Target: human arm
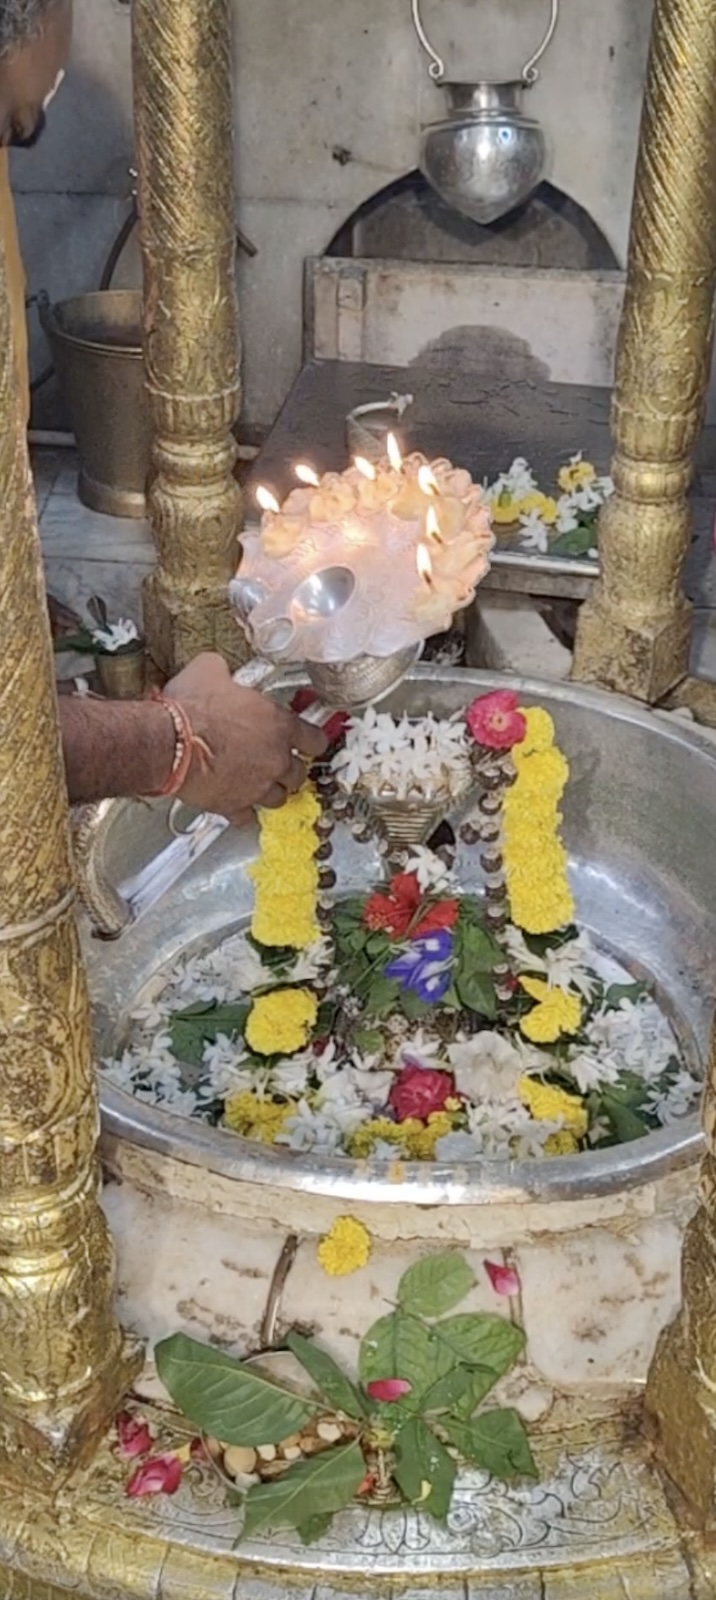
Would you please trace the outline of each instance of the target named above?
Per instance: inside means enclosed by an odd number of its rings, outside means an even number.
[[[179,705],[189,720],[195,737],[211,754],[205,762],[198,748],[178,796],[189,806],[222,815],[238,826],[248,821],[255,806],[277,806],[304,781],[306,767],[299,755],[315,760],[326,749],[326,740],[320,730],[259,694],[235,685],[225,664],[218,655],[205,654],[198,657],[166,686],[165,697]],[[69,795],[72,802],[161,793],[171,775],[176,747],[175,725],[165,706],[156,701],[116,702],[63,696],[60,701],[60,721]]]

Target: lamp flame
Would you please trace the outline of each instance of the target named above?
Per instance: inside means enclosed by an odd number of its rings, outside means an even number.
[[[386,444],[386,448],[389,461],[393,470],[399,473],[402,469],[402,456],[396,436],[391,432],[387,434]]]
[[[320,487],[320,480],[318,475],[310,465],[301,463],[296,465],[294,468],[295,475],[301,483],[311,487]]]
[[[424,465],[420,467],[417,475],[419,487],[423,493],[430,496],[435,494],[438,489],[438,485],[430,466]]]
[[[418,572],[420,576],[429,586],[431,582],[432,568],[432,561],[427,547],[420,543],[417,548],[416,557],[416,563]]]
[[[374,481],[376,477],[376,472],[374,466],[364,458],[357,456],[353,459],[355,467],[362,476],[370,481]]]
[[[440,528],[436,511],[432,504],[427,510],[426,521],[426,532],[429,537],[439,541],[440,539]]]
[[[258,485],[255,491],[255,497],[258,504],[262,510],[269,512],[277,513],[281,510],[279,504],[275,496],[264,485]]]

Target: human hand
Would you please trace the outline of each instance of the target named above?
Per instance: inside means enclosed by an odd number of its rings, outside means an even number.
[[[206,742],[213,758],[203,766],[196,754],[179,796],[185,804],[197,809],[222,815],[236,827],[249,822],[255,807],[278,807],[305,782],[306,764],[301,755],[312,761],[321,756],[328,746],[322,730],[275,704],[261,693],[235,685],[223,659],[217,653],[201,653],[166,686],[165,694],[185,710],[196,737]]]

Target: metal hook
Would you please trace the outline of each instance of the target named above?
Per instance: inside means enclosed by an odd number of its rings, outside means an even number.
[[[419,6],[419,0],[411,0],[412,6],[412,16],[415,29],[420,43],[430,59],[429,75],[435,83],[440,83],[445,75],[445,65],[442,59],[433,49],[427,37],[421,18]]]
[[[524,66],[521,73],[521,79],[525,86],[532,86],[537,80],[539,76],[537,64],[545,53],[554,35],[559,18],[559,0],[551,0],[551,12],[547,31],[540,45]],[[411,0],[412,18],[418,38],[424,50],[430,58],[429,75],[435,83],[440,83],[445,75],[445,63],[433,48],[429,41],[423,25],[420,13],[420,0]]]
[[[536,51],[529,59],[523,68],[521,76],[524,84],[528,87],[534,85],[538,78],[537,63],[545,53],[555,33],[559,17],[559,0],[551,0],[551,12],[548,28],[544,38]]]

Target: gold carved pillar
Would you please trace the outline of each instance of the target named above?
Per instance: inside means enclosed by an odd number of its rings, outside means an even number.
[[[698,1526],[713,1537],[716,1525],[716,1041],[712,1042],[710,1070],[706,1094],[705,1128],[708,1150],[701,1176],[701,1206],[686,1232],[681,1261],[682,1311],[660,1337],[647,1381],[646,1411],[658,1461],[683,1495]]]
[[[18,403],[4,257],[0,246],[0,859],[0,1473],[21,1482],[47,1486],[91,1454],[137,1367],[137,1349],[125,1343],[113,1311],[114,1255],[99,1201],[96,1150],[98,1118],[86,991],[75,922],[67,804],[56,711],[53,660],[25,438]]]
[[[625,300],[619,335],[612,424],[616,448],[612,470],[616,491],[602,513],[599,533],[601,576],[579,619],[573,676],[655,703],[687,673],[691,612],[680,590],[680,575],[689,540],[690,520],[687,500],[692,456],[700,427],[710,368],[714,291],[716,284],[716,8],[711,0],[656,0],[635,184]]]
[[[235,261],[230,0],[133,0],[133,60],[139,208],[144,277],[144,339],[147,379],[154,430],[154,479],[149,492],[149,509],[159,564],[145,585],[145,622],[151,654],[165,673],[182,666],[201,649],[219,649],[233,666],[246,657],[242,636],[229,611],[226,588],[238,564],[241,496],[232,472],[237,451],[231,430],[239,411],[239,348]]]

